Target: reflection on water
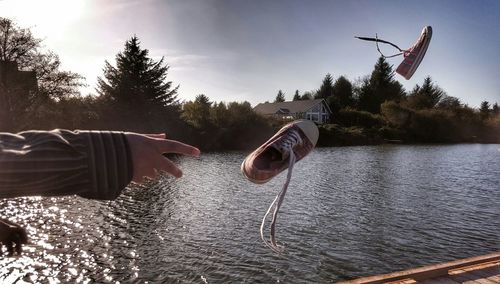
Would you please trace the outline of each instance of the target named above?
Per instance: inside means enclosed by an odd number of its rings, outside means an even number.
[[[262,216],[284,181],[283,175],[262,186],[255,185],[243,179],[238,167],[246,153],[205,154],[200,160],[186,159],[180,161],[185,173],[184,178],[175,181],[167,177],[147,188],[129,190],[114,202],[91,201],[75,197],[53,198],[22,198],[0,201],[0,215],[25,226],[31,240],[22,257],[0,257],[0,283],[24,282],[144,282],[217,283],[322,282],[352,278],[492,252],[500,250],[500,153],[497,145],[455,145],[451,146],[388,146],[329,148],[317,149],[296,166],[290,187],[278,221],[278,238],[286,247],[285,254],[277,255],[262,244],[258,232]]]

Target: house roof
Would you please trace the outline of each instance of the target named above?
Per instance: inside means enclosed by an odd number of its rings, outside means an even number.
[[[272,103],[261,103],[254,107],[254,111],[261,114],[266,115],[289,113],[297,113],[306,112],[310,109],[324,101],[323,99],[315,99],[313,100],[302,100],[282,102]],[[330,109],[327,107],[328,111]]]

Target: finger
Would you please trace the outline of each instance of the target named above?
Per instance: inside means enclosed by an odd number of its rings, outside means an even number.
[[[16,247],[16,251],[18,255],[21,255],[22,253],[22,249],[21,240],[19,239],[18,238],[15,242]]]
[[[146,175],[138,176],[133,178],[132,181],[133,182],[140,185],[144,184],[149,181],[152,180],[155,175],[153,174],[148,174]]]
[[[137,177],[134,177],[134,182],[141,183],[147,182],[149,180],[147,179],[152,179],[156,177],[158,174],[155,170],[155,166],[151,165],[146,169],[145,169],[139,173]]]
[[[167,173],[177,178],[182,177],[182,171],[173,163],[167,159],[163,159],[151,165],[151,167],[137,175],[133,177],[133,182],[141,184],[149,179],[153,179],[159,176],[162,172]]]
[[[159,163],[155,164],[155,170],[159,171],[160,172],[165,172],[177,178],[178,178],[182,177],[183,173],[182,172],[173,162],[166,158],[163,158]]]
[[[162,133],[160,134],[142,134],[144,135],[151,138],[157,138],[164,139],[166,138],[166,134]]]
[[[157,140],[156,143],[158,150],[163,153],[173,153],[186,155],[198,157],[200,154],[200,150],[197,148],[190,145],[186,144],[173,140]]]
[[[132,182],[139,184],[143,184],[146,180],[146,177],[144,176],[134,176],[132,180]]]

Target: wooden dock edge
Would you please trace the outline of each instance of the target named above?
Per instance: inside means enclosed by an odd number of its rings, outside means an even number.
[[[370,276],[342,282],[337,282],[340,284],[369,284],[396,282],[404,282],[408,280],[421,281],[442,276],[448,275],[450,270],[455,270],[485,263],[497,262],[500,263],[500,252],[496,252],[490,254],[457,260],[444,263],[436,264],[412,269],[380,275]]]

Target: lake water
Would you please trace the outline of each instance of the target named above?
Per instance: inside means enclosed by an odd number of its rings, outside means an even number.
[[[22,257],[0,257],[0,282],[80,282],[219,283],[322,283],[387,272],[488,253],[500,250],[500,145],[401,146],[400,145],[316,149],[297,165],[278,221],[277,238],[285,247],[284,254],[276,254],[262,244],[259,233],[261,219],[286,177],[281,175],[264,185],[255,185],[242,178],[239,167],[246,154],[238,152],[205,154],[199,159],[185,158],[178,161],[184,171],[184,177],[178,180],[164,178],[151,186],[127,191],[114,202],[97,202],[75,197],[53,198],[22,198],[0,201],[0,214],[26,226],[32,243],[27,246]]]

